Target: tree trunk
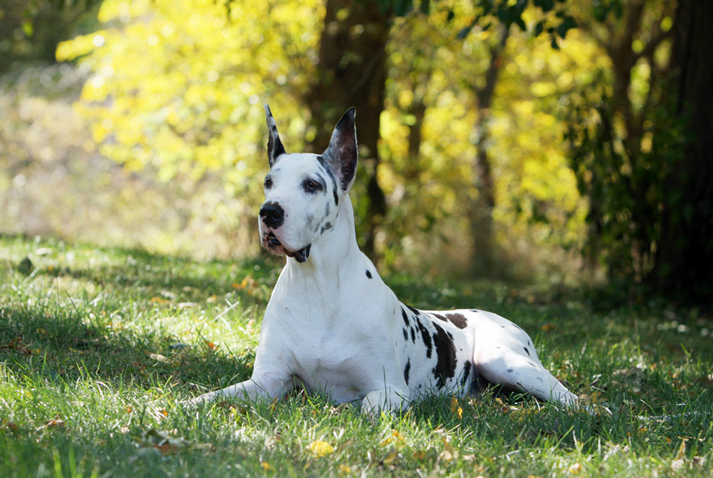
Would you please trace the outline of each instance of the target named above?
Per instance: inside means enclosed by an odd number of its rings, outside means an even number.
[[[672,55],[676,78],[677,115],[688,125],[687,129],[691,136],[681,163],[671,167],[670,190],[680,193],[680,199],[669,201],[664,212],[662,237],[657,250],[656,265],[650,281],[662,292],[686,295],[690,298],[707,302],[713,301],[713,88],[713,3],[709,0],[679,0],[674,31],[674,42]]]
[[[311,113],[311,123],[316,129],[315,137],[310,143],[311,150],[321,153],[328,145],[333,126],[351,105],[357,109],[357,125],[362,179],[356,179],[366,184],[366,193],[368,198],[366,223],[363,232],[367,237],[362,249],[373,258],[375,253],[374,241],[379,226],[386,211],[385,197],[376,177],[379,163],[378,146],[380,135],[380,117],[384,104],[386,72],[386,44],[389,36],[390,20],[373,1],[345,0],[327,0],[324,27],[321,38],[317,74],[305,98]]]
[[[474,87],[477,103],[477,115],[474,131],[477,138],[476,147],[476,155],[473,162],[474,175],[479,194],[477,198],[466,198],[466,205],[470,226],[470,233],[473,244],[473,251],[471,259],[471,274],[476,275],[485,273],[498,275],[494,270],[495,260],[495,248],[493,234],[492,211],[495,205],[495,197],[491,166],[487,149],[489,138],[489,131],[490,111],[498,74],[503,62],[502,54],[506,44],[509,33],[508,28],[503,25],[499,42],[490,49],[490,65],[485,74],[485,84],[481,87]]]

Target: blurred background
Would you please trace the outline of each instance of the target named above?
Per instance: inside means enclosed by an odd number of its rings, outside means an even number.
[[[243,258],[260,254],[256,225],[267,161],[263,104],[270,104],[287,151],[324,151],[335,122],[349,106],[356,106],[361,163],[353,194],[361,247],[386,272],[397,270],[423,275],[538,282],[556,286],[596,282],[710,303],[713,293],[713,2],[706,0],[338,0],[4,0],[0,6],[0,233],[51,236],[65,240],[143,248],[150,252],[189,255],[198,258]]]

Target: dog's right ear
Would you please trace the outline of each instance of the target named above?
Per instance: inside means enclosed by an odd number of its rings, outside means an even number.
[[[266,114],[266,119],[269,131],[268,148],[268,158],[270,167],[272,167],[279,156],[286,153],[279,136],[276,125],[269,106],[266,103],[264,106]]]

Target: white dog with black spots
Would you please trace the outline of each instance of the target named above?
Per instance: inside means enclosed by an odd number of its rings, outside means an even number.
[[[265,201],[260,210],[259,227],[262,246],[274,254],[288,256],[265,312],[251,378],[223,389],[202,395],[193,400],[194,404],[231,396],[273,399],[280,398],[297,386],[327,395],[334,403],[361,402],[362,410],[371,413],[403,410],[424,395],[444,392],[462,394],[472,393],[488,382],[533,395],[541,400],[571,405],[578,400],[540,362],[530,337],[514,323],[493,313],[479,310],[421,311],[403,304],[381,279],[372,263],[357,247],[353,209],[349,194],[356,173],[358,153],[354,109],[348,110],[335,127],[329,146],[323,154],[286,153],[270,110],[265,106],[269,131],[268,154],[270,170],[264,181]]]

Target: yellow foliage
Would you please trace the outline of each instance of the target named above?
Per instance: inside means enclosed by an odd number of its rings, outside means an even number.
[[[57,60],[65,61],[77,58],[82,66],[94,73],[84,87],[78,110],[92,121],[92,134],[102,153],[134,170],[152,168],[165,182],[179,175],[196,180],[211,171],[232,171],[228,178],[243,183],[264,167],[264,155],[257,154],[264,137],[262,104],[269,102],[281,117],[281,129],[300,147],[305,126],[298,95],[313,67],[310,61],[295,62],[293,58],[314,56],[323,9],[321,2],[228,2],[209,0],[137,0],[130,2],[108,0],[103,2],[98,18],[105,26],[104,30],[63,42],[57,49]]]
[[[492,28],[484,32],[476,28],[464,41],[452,41],[471,12],[458,12],[450,23],[438,12],[426,18],[410,18],[397,23],[389,49],[391,64],[389,72],[386,109],[382,117],[382,143],[380,152],[384,160],[379,178],[393,206],[387,221],[394,233],[383,235],[383,248],[397,248],[399,257],[409,257],[423,266],[424,257],[433,257],[444,268],[443,256],[453,249],[457,260],[444,266],[463,266],[462,252],[469,247],[462,210],[464,201],[477,196],[475,163],[477,136],[475,127],[478,111],[474,88],[479,88],[490,60],[489,46],[499,39]],[[603,67],[607,61],[596,43],[576,30],[569,32],[560,51],[553,50],[547,38],[533,39],[513,28],[505,50],[490,114],[488,152],[495,184],[496,208],[493,212],[498,241],[507,248],[521,237],[530,237],[540,246],[575,243],[583,238],[586,205],[577,192],[575,176],[568,166],[561,119],[568,92],[576,84],[591,77],[593,69]],[[416,158],[408,153],[409,125],[413,119],[412,112],[419,102],[427,106],[421,130],[422,141]],[[434,241],[435,231],[447,231],[443,241]],[[398,41],[401,35],[409,39],[409,49]],[[428,244],[429,255],[422,254],[423,244]]]
[[[152,170],[162,182],[178,178],[195,182],[209,174],[223,178],[228,196],[243,198],[251,212],[261,200],[261,181],[253,180],[266,170],[264,103],[271,104],[287,151],[300,151],[311,131],[303,98],[317,69],[318,45],[324,14],[323,0],[270,0],[250,3],[220,0],[104,0],[98,14],[102,29],[60,44],[56,52],[58,61],[76,61],[92,74],[75,109],[91,121],[91,134],[101,153],[132,170]],[[432,15],[396,19],[388,49],[387,96],[382,120],[379,179],[390,207],[384,232],[376,241],[387,262],[422,263],[429,258],[448,268],[441,258],[450,252],[462,266],[462,250],[468,246],[467,225],[462,213],[463,200],[477,196],[475,165],[477,104],[474,93],[489,65],[489,47],[498,40],[494,29],[475,28],[464,40],[453,40],[474,14],[469,2],[455,2],[453,19],[449,19],[446,5],[435,3]],[[560,52],[552,49],[547,38],[533,39],[514,29],[508,41],[491,111],[489,150],[495,184],[496,208],[493,212],[501,242],[530,234],[541,243],[572,243],[582,236],[585,211],[565,156],[560,115],[569,88],[587,79],[608,61],[595,43],[576,30],[569,32]],[[409,139],[420,105],[425,105],[419,152],[409,152]]]

